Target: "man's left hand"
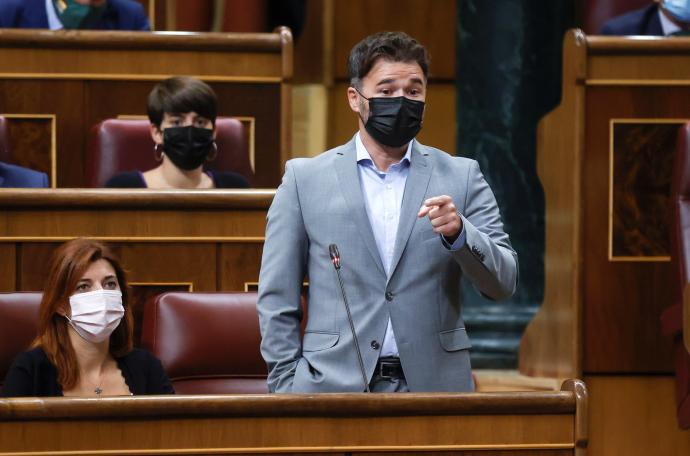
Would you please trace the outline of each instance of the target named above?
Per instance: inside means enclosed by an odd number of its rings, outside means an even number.
[[[442,235],[451,243],[455,240],[462,230],[462,220],[451,197],[446,195],[440,195],[425,200],[417,215],[419,219],[428,215],[430,221],[435,232]]]

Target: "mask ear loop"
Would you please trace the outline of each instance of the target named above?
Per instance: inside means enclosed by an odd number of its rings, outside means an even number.
[[[370,101],[369,98],[368,98],[361,93],[355,86],[352,86],[352,87],[359,95],[361,97],[367,101],[368,102]],[[366,124],[366,123],[362,116],[361,112],[356,113],[362,122],[362,124]]]
[[[214,140],[212,144],[213,151],[212,152],[212,153],[207,156],[206,160],[207,162],[211,162],[215,160],[217,157],[218,153],[218,149],[216,141]]]

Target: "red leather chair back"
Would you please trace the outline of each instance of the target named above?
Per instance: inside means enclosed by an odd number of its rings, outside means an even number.
[[[7,162],[12,162],[12,153],[9,138],[9,134],[7,128],[7,120],[4,116],[0,116],[0,161]]]
[[[686,429],[690,428],[690,356],[683,342],[683,292],[686,284],[690,283],[690,122],[679,129],[679,133],[672,182],[671,198],[672,208],[672,220],[670,232],[672,271],[673,269],[672,284],[674,303],[662,313],[662,327],[664,333],[673,337],[674,343],[674,361],[676,369],[676,375],[677,417],[680,427]]]
[[[149,120],[107,119],[94,126],[90,133],[87,152],[85,181],[89,187],[102,187],[109,178],[121,172],[135,170],[146,171],[158,165],[154,153],[154,143],[150,135]],[[251,185],[254,175],[250,162],[248,144],[248,134],[240,121],[232,118],[217,118],[216,123],[217,132],[216,141],[218,152],[216,159],[207,163],[207,168],[219,171],[234,171],[246,177]]]
[[[0,389],[8,370],[16,356],[27,349],[36,335],[40,302],[43,294],[39,292],[13,292],[9,293],[0,293]]]
[[[587,0],[585,6],[583,25],[584,33],[591,34],[598,34],[605,22],[615,17],[634,10],[642,8],[651,4],[653,0]]]
[[[256,307],[257,293],[198,293],[170,292],[162,294],[147,302],[144,312],[142,335],[142,345],[161,360],[178,394],[267,393],[267,369],[260,352],[260,332]]]

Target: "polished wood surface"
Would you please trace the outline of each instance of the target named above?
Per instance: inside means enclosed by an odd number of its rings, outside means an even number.
[[[534,375],[573,376],[582,373],[668,373],[672,372],[670,340],[661,336],[659,318],[662,310],[671,304],[669,281],[670,265],[664,255],[650,254],[640,246],[659,241],[663,246],[664,234],[649,233],[650,224],[636,231],[629,210],[637,208],[640,191],[650,198],[643,203],[654,205],[644,215],[653,218],[654,229],[659,233],[668,227],[668,213],[663,195],[669,171],[664,154],[638,153],[638,160],[613,169],[621,143],[613,144],[615,122],[674,123],[690,117],[690,39],[588,37],[578,31],[570,31],[564,42],[563,92],[561,105],[544,119],[540,125],[538,153],[539,170],[546,196],[546,275],[544,304],[523,337],[520,358],[520,372]],[[611,241],[614,235],[631,244],[622,246]],[[626,180],[625,185],[614,187],[613,177]],[[637,256],[620,256],[620,252],[639,252]],[[643,178],[639,167],[648,167],[647,177]],[[622,225],[627,231],[623,234],[616,232]]]
[[[87,133],[92,126],[105,119],[125,115],[146,115],[146,95],[155,83],[171,75],[185,74],[197,77],[210,83],[219,97],[219,116],[251,117],[255,119],[256,137],[256,185],[260,187],[275,187],[279,184],[284,162],[290,155],[291,128],[290,83],[292,76],[292,38],[289,30],[283,28],[269,34],[203,33],[96,32],[82,31],[0,30],[0,114],[20,114],[29,117],[51,115],[56,116],[57,156],[57,187],[84,187],[84,164]],[[13,154],[20,157],[29,154],[49,156],[45,151],[35,152],[31,148],[42,147],[40,141],[29,144],[17,144]]]
[[[545,199],[545,292],[542,307],[527,327],[521,341],[519,356],[519,370],[526,375],[560,377],[573,376],[581,370],[581,332],[582,270],[580,256],[581,248],[581,212],[582,160],[584,137],[584,87],[577,82],[585,78],[586,46],[585,36],[579,32],[571,32],[566,36],[564,45],[562,99],[561,105],[543,119],[538,129],[538,173],[544,189]]]
[[[683,431],[678,428],[676,420],[676,406],[674,396],[674,380],[672,376],[587,376],[586,381],[590,396],[589,409],[590,440],[589,451],[592,455],[620,456],[643,455],[684,456],[690,454],[690,431]]]
[[[449,452],[468,454],[479,450],[484,454],[582,454],[588,437],[577,424],[577,417],[586,407],[586,390],[581,382],[573,381],[558,392],[524,393],[418,394],[364,394],[177,396],[78,398],[21,398],[0,400],[0,454],[46,454],[57,451],[67,454],[131,454],[326,453],[330,454],[380,452],[396,453]]]

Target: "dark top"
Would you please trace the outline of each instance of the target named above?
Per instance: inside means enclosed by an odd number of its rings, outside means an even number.
[[[208,170],[206,172],[213,181],[215,188],[249,188],[249,183],[245,177],[237,173],[231,172],[220,172]],[[112,177],[105,183],[105,187],[110,188],[147,188],[142,172],[138,171],[131,171],[118,174]]]
[[[657,4],[652,3],[647,7],[629,12],[611,19],[604,24],[601,30],[601,35],[614,35],[618,36],[635,35],[663,36],[663,32],[659,15],[659,10]]]
[[[42,348],[35,348],[21,354],[15,359],[6,376],[1,395],[7,397],[28,397],[63,396],[62,388],[57,379],[57,369],[49,360]],[[149,352],[136,348],[122,358],[116,358],[116,362],[131,393],[135,395],[160,394],[175,394],[172,385],[159,360]]]
[[[49,186],[48,177],[45,173],[40,172],[19,166],[6,163],[0,162],[0,187],[7,188],[46,188]]]
[[[98,30],[150,30],[149,22],[142,5],[134,0],[107,0],[106,8],[98,22],[90,28]],[[48,28],[49,26],[45,0],[0,0],[0,28]]]

